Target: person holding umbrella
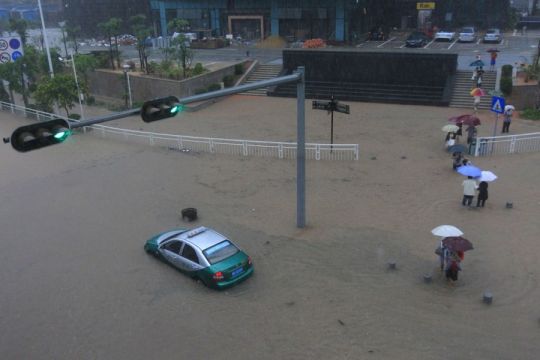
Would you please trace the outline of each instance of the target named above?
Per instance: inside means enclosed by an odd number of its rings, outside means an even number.
[[[510,105],[506,105],[504,109],[504,118],[503,122],[502,133],[508,133],[509,131],[509,127],[511,123],[512,119],[513,111],[515,110],[514,106]]]
[[[478,187],[478,190],[477,203],[476,207],[484,207],[485,203],[485,202],[488,198],[488,183],[485,181],[481,181]]]
[[[466,206],[470,207],[472,203],[474,196],[476,192],[477,185],[475,180],[474,180],[472,176],[468,176],[466,180],[464,180],[462,184],[463,188],[463,193],[462,206]]]

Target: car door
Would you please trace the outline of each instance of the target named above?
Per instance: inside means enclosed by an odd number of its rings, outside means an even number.
[[[172,265],[182,270],[183,270],[181,257],[180,256],[180,252],[182,248],[183,242],[174,238],[173,240],[168,241],[160,246],[160,252],[165,259]]]
[[[203,267],[201,264],[199,257],[195,249],[189,244],[185,243],[182,249],[180,259],[183,267],[186,272],[193,272],[202,269]]]

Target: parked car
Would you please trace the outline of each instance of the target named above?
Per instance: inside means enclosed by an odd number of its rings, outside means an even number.
[[[370,41],[382,41],[386,40],[386,35],[383,30],[382,27],[374,27],[368,32],[368,36],[367,40]]]
[[[500,43],[502,40],[502,34],[499,28],[491,28],[486,31],[486,33],[483,38],[483,42],[486,43],[491,42]]]
[[[248,278],[253,272],[253,265],[250,257],[225,236],[209,228],[202,226],[191,230],[187,229],[180,229],[164,232],[149,239],[144,246],[144,250],[176,268],[191,277],[200,280],[208,287],[218,289],[223,289],[234,285]]]
[[[439,40],[453,41],[455,37],[455,32],[452,31],[448,29],[442,29],[438,31],[437,31],[434,38],[436,41]]]
[[[407,47],[422,47],[426,45],[431,39],[424,33],[419,31],[416,31],[411,33],[408,37],[405,42]]]
[[[463,27],[460,31],[458,39],[459,42],[472,42],[476,41],[477,35],[474,27]]]

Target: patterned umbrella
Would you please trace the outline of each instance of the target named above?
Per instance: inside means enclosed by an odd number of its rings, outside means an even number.
[[[462,124],[472,126],[476,126],[481,124],[480,119],[474,115],[466,114],[465,115],[455,116],[457,117],[452,117],[447,121],[457,124]]]
[[[472,243],[468,240],[460,236],[456,236],[452,237],[447,237],[442,240],[442,245],[452,251],[466,251],[474,249]]]
[[[475,96],[484,96],[486,95],[485,91],[481,88],[478,88],[478,87],[471,90],[470,95],[474,97]]]

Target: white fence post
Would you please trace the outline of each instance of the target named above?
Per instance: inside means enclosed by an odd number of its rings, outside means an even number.
[[[278,148],[278,157],[281,159],[283,159],[283,144],[281,143],[279,143]]]
[[[316,147],[315,156],[315,160],[320,160],[320,144],[317,144]]]
[[[515,150],[516,136],[512,136],[509,149],[509,153],[514,153]]]
[[[248,155],[248,152],[247,141],[243,141],[243,155],[246,156]]]
[[[212,138],[210,138],[209,141],[209,147],[210,153],[214,153],[214,142]]]
[[[154,139],[153,134],[150,134],[149,137],[149,141],[151,146],[154,146]]]
[[[183,144],[182,137],[180,136],[177,137],[178,148],[180,151],[183,147]]]

